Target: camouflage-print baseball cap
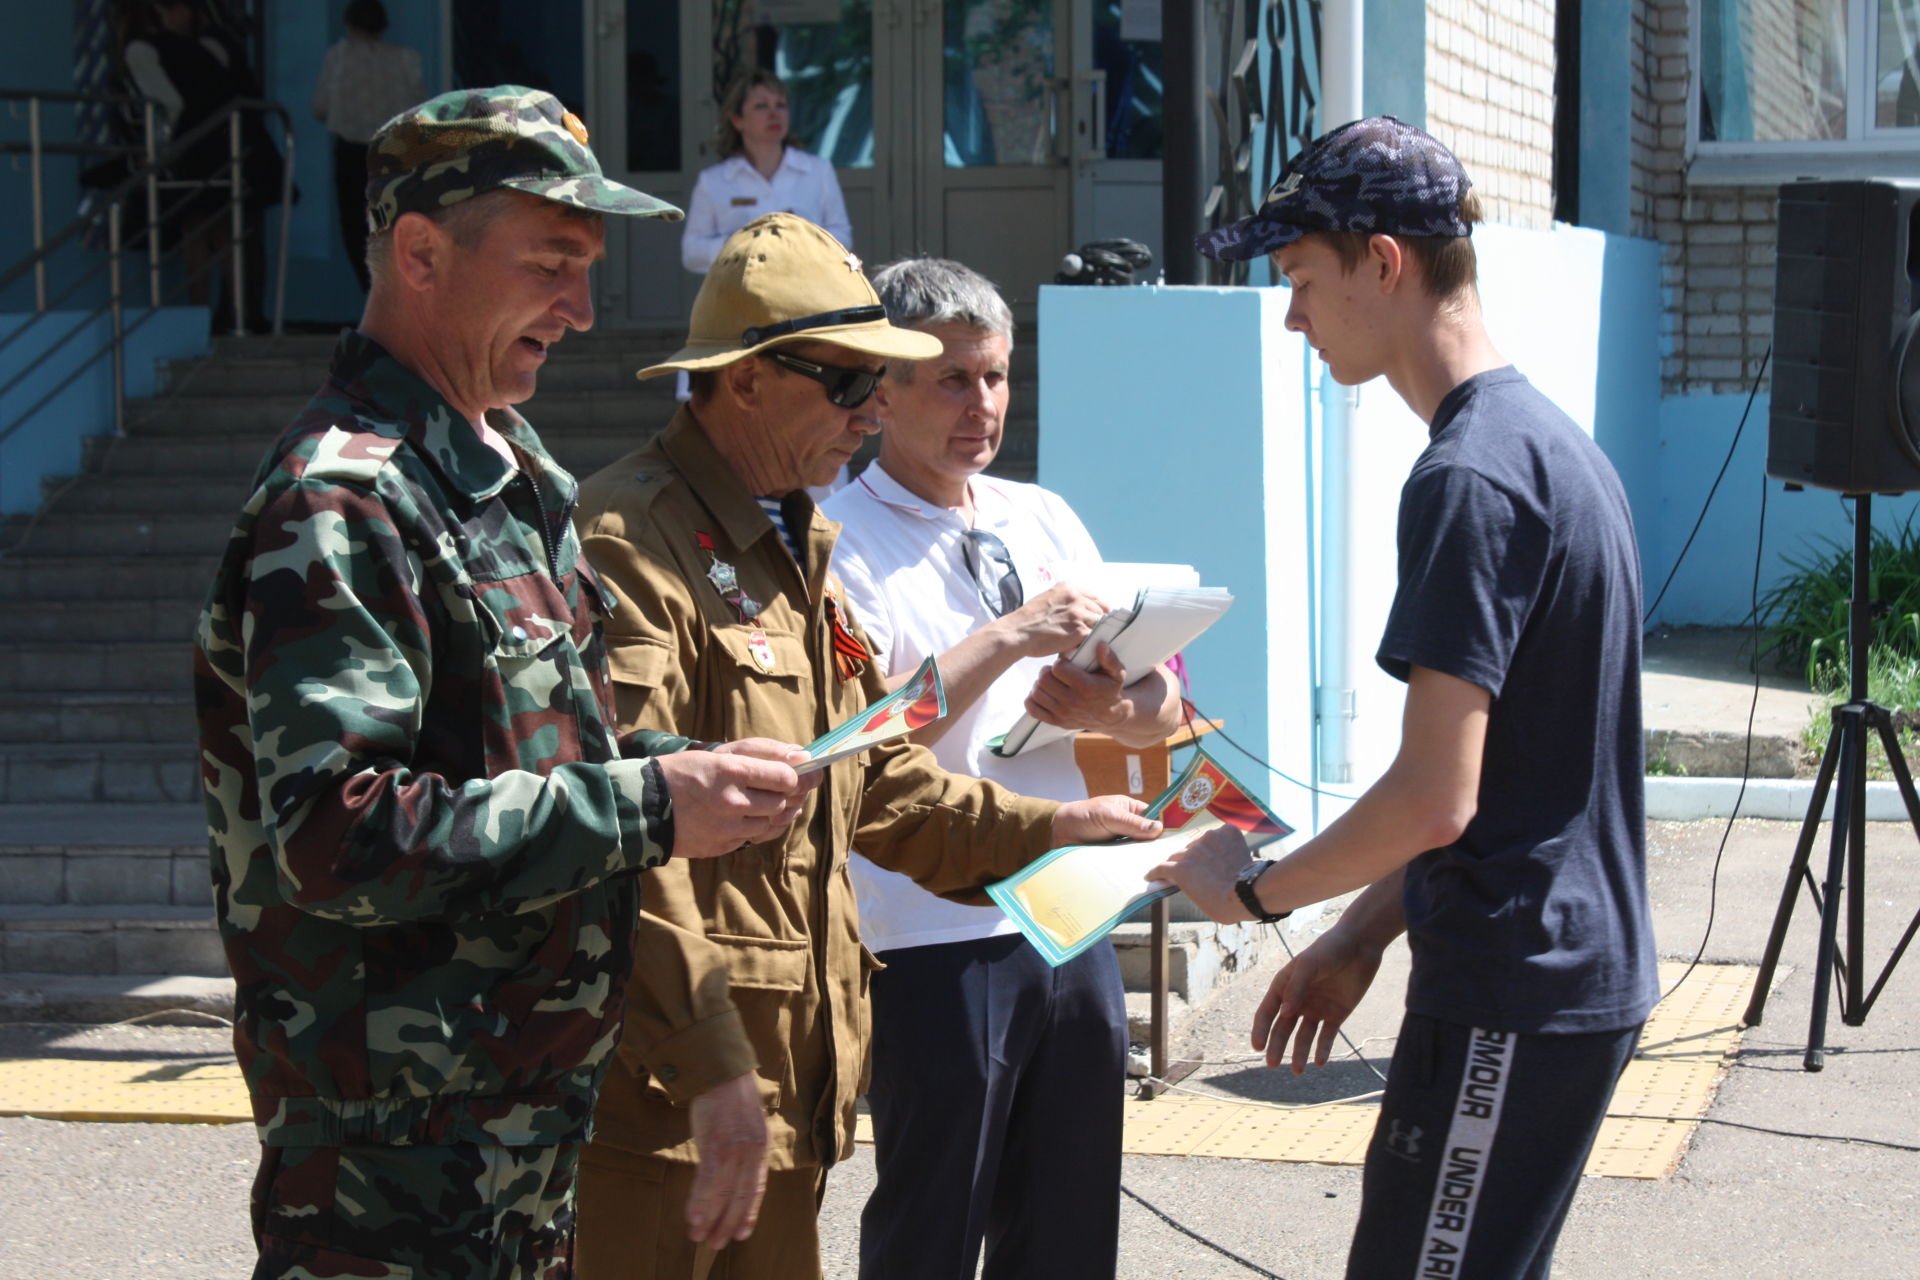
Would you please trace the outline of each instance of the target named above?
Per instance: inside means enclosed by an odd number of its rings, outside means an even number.
[[[1352,121],[1317,138],[1290,160],[1254,215],[1195,237],[1197,247],[1208,257],[1230,261],[1250,260],[1282,247],[1313,231],[1342,231],[1411,236],[1466,237],[1472,227],[1460,217],[1460,203],[1472,184],[1456,157],[1434,137],[1389,115]]]
[[[369,143],[368,220],[370,233],[384,232],[405,212],[430,213],[493,189],[507,188],[601,213],[678,220],[684,215],[676,206],[606,178],[588,143],[589,134],[583,122],[550,93],[513,84],[457,90],[436,96],[388,121]]]

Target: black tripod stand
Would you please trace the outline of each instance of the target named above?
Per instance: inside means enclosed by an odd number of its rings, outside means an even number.
[[[1868,698],[1867,679],[1870,626],[1868,592],[1871,533],[1871,495],[1854,495],[1855,546],[1849,620],[1849,701],[1832,709],[1833,725],[1744,1021],[1749,1026],[1759,1025],[1799,890],[1803,883],[1821,916],[1809,1038],[1804,1065],[1809,1072],[1823,1069],[1828,1001],[1837,967],[1840,979],[1840,1013],[1847,1026],[1861,1025],[1920,926],[1918,911],[1870,989],[1863,996],[1866,766],[1870,730],[1878,733],[1916,835],[1920,835],[1920,800],[1886,709]],[[1825,885],[1815,885],[1809,866],[1814,839],[1837,773]],[[1847,934],[1844,955],[1837,941],[1842,880],[1847,888]]]

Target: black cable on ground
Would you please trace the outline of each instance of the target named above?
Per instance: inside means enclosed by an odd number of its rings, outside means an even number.
[[[1121,1190],[1124,1195],[1140,1204],[1170,1227],[1239,1265],[1254,1274],[1272,1280],[1285,1280],[1285,1278],[1252,1262],[1189,1228],[1122,1183]]]

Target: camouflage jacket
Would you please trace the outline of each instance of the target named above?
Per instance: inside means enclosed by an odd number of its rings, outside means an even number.
[[[634,871],[663,863],[671,846],[671,806],[658,764],[640,757],[686,746],[667,734],[615,735],[600,626],[610,601],[584,564],[568,517],[578,489],[517,414],[494,415],[521,462],[510,469],[431,388],[362,334],[343,334],[326,383],[268,453],[237,521],[196,631],[195,687],[216,912],[236,987],[236,1044],[262,1140],[270,1145],[546,1143],[584,1139],[600,1077],[618,1037],[637,906]]]

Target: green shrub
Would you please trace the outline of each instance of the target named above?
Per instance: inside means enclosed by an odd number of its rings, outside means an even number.
[[[1768,630],[1765,649],[1781,666],[1804,671],[1811,687],[1846,687],[1849,603],[1852,593],[1853,547],[1829,540],[1825,554],[1802,559],[1786,558],[1790,573],[1760,600],[1760,616]],[[1874,604],[1871,648],[1886,648],[1890,653],[1920,658],[1920,537],[1909,518],[1894,534],[1875,529],[1871,536],[1867,598]]]
[[[1920,722],[1920,657],[1877,643],[1868,653],[1868,698],[1889,710],[1897,741],[1911,768],[1920,762],[1920,736],[1916,736],[1916,725]],[[1824,697],[1824,705],[1815,711],[1801,737],[1807,749],[1816,755],[1824,754],[1831,732],[1831,709],[1847,699],[1849,678],[1844,666],[1826,668],[1826,676],[1814,686]],[[1868,778],[1885,779],[1892,777],[1878,732],[1868,732]]]

